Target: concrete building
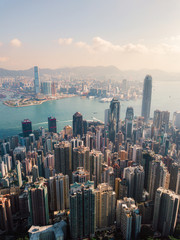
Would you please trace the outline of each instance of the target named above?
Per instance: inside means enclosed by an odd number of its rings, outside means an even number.
[[[87,170],[86,172],[83,167],[78,167],[77,170],[72,173],[72,182],[75,183],[75,182],[80,183],[84,183],[88,181],[89,179],[90,181],[90,174]]]
[[[36,65],[34,68],[34,86],[35,94],[41,93],[40,92],[40,86],[39,73],[38,68]]]
[[[110,104],[109,119],[109,139],[113,142],[115,143],[116,134],[118,133],[119,129],[120,112],[120,103],[117,99],[113,98]]]
[[[49,188],[49,192],[50,210],[53,211],[64,211],[65,209],[69,209],[69,177],[68,175],[64,175],[60,173],[61,174],[57,174],[54,176],[49,178],[48,184]]]
[[[178,112],[174,112],[173,117],[173,123],[174,127],[178,128],[179,130],[180,128],[180,111]]]
[[[102,168],[103,158],[104,160],[103,155],[100,151],[94,150],[93,149],[90,153],[90,180],[95,182],[95,187],[96,189],[97,185],[101,183]]]
[[[35,185],[28,190],[29,202],[30,216],[32,225],[43,226],[47,225],[49,222],[49,214],[48,199],[47,186],[42,182],[36,182]]]
[[[142,166],[131,167],[131,166],[124,169],[123,178],[125,178],[127,182],[128,186],[128,197],[133,197],[136,202],[140,202],[142,200],[142,196],[144,187],[144,170]]]
[[[116,199],[116,195],[112,188],[106,183],[102,183],[101,185],[100,183],[95,191],[96,197],[96,227],[99,229],[108,227],[114,224],[115,218],[115,209]]]
[[[142,110],[141,114],[145,121],[147,122],[149,120],[150,114],[151,101],[152,89],[152,77],[149,75],[147,75],[144,80],[143,93],[142,106]]]
[[[170,190],[165,189],[161,187],[157,189],[155,197],[154,211],[153,220],[153,227],[155,231],[160,231],[162,235],[162,237],[167,237],[170,235],[172,235],[175,229],[176,224],[177,220],[177,216],[179,207],[179,196],[172,191]]]
[[[141,226],[141,215],[140,215],[138,207],[135,204],[135,203],[134,199],[130,198],[124,198],[123,200],[119,200],[117,201],[116,212],[116,218],[117,228],[120,228],[121,231],[123,236],[123,239],[128,240],[134,239],[138,239],[139,237]]]
[[[18,186],[21,187],[23,183],[22,182],[22,175],[21,168],[21,164],[19,160],[17,160],[16,163],[16,170],[17,174]]]
[[[29,239],[32,240],[66,240],[67,238],[67,223],[63,220],[59,222],[54,224],[55,225],[42,226],[44,227],[38,226],[31,226],[31,227],[28,231],[29,235]]]
[[[165,187],[169,181],[169,177],[170,177],[169,173],[163,162],[162,162],[160,157],[159,155],[155,155],[156,161],[155,159],[152,163],[152,166],[150,180],[150,185],[149,192],[151,201],[152,200],[154,200],[156,191],[159,187]]]
[[[70,190],[71,194],[70,195],[70,223],[71,239],[79,239],[88,238],[93,236],[95,232],[95,217],[96,215],[95,210],[95,206],[96,202],[95,200],[96,196],[94,190],[94,183],[93,183],[89,181],[87,183],[83,185],[75,183],[71,185]]]

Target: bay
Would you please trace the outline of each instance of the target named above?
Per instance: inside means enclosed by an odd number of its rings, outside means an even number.
[[[58,131],[62,130],[65,125],[72,125],[72,117],[74,113],[78,111],[82,114],[84,119],[89,120],[99,120],[104,121],[104,110],[109,108],[110,103],[100,103],[98,99],[86,99],[78,97],[71,98],[66,98],[58,100],[50,101],[44,103],[40,105],[31,106],[14,108],[6,106],[0,101],[0,138],[15,135],[21,132],[21,121],[28,118],[32,121],[33,129],[37,129],[42,126],[42,127],[47,128],[48,126],[47,120],[49,116],[54,116],[57,120],[57,127]],[[152,96],[151,111],[151,117],[153,117],[153,112],[157,109],[170,111],[170,117],[172,120],[173,112],[180,110],[180,81],[170,81],[162,82],[154,81],[153,84]],[[131,105],[134,109],[135,116],[140,116],[141,112],[142,98],[134,101],[121,101],[121,108],[120,115],[121,119],[124,119],[127,107]]]

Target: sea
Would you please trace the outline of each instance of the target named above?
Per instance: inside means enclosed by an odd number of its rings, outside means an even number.
[[[78,97],[74,97],[70,98],[67,98],[56,100],[46,102],[40,105],[29,106],[23,107],[9,107],[5,105],[0,101],[0,139],[10,136],[17,135],[22,131],[21,126],[21,122],[25,119],[30,119],[32,123],[33,130],[43,127],[47,130],[48,124],[48,117],[52,116],[56,117],[57,121],[57,130],[61,131],[65,125],[72,125],[72,118],[74,113],[78,111],[83,115],[83,119],[90,120],[99,120],[104,121],[104,113],[105,109],[109,108],[110,103],[103,103],[99,102],[99,99],[89,99]],[[170,112],[170,119],[172,119],[174,111],[180,111],[180,80],[178,81],[159,81],[153,82],[152,96],[151,109],[151,117],[153,117],[153,112],[157,109],[162,110],[166,110]],[[123,119],[125,118],[126,109],[129,105],[133,107],[135,116],[140,116],[141,113],[142,99],[138,99],[136,100],[124,101],[120,101],[121,108],[120,111],[120,118]]]

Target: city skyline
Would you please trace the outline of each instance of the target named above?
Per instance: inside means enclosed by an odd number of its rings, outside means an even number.
[[[180,2],[177,0],[170,1],[164,0],[162,9],[162,2],[154,0],[150,2],[138,1],[101,1],[88,1],[68,2],[55,0],[53,4],[46,0],[33,1],[26,3],[21,0],[16,0],[11,2],[2,0],[0,4],[1,13],[0,16],[0,25],[2,30],[0,40],[0,66],[9,69],[26,69],[37,64],[41,68],[52,68],[82,66],[94,66],[101,65],[103,66],[114,65],[123,70],[137,70],[145,68],[150,69],[157,69],[169,71],[179,71],[178,61],[180,60],[180,33],[178,27],[180,20],[179,12],[180,8]]]
[[[0,110],[1,114],[0,125],[0,239],[59,240],[105,239],[120,240],[180,239],[180,111],[179,107],[180,71],[179,67],[180,57],[180,0],[154,0],[150,1],[138,0],[85,0],[74,1],[56,0],[33,0],[29,1],[19,0],[0,0]]]

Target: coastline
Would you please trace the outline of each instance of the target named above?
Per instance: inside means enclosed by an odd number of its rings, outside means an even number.
[[[67,96],[62,96],[55,98],[42,100],[37,102],[38,103],[31,103],[24,105],[11,105],[6,102],[8,101],[3,101],[3,104],[6,106],[13,108],[18,108],[32,106],[40,105],[44,103],[45,102],[51,101],[58,100],[66,98],[69,98],[76,97],[76,95],[65,95]]]

